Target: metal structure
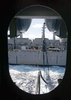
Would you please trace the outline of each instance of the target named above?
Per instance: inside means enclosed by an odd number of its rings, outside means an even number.
[[[31,23],[31,20],[34,18],[41,18],[45,19],[45,21],[46,25],[49,30],[49,31],[53,31],[54,33],[60,37],[64,38],[67,37],[68,33],[67,32],[66,26],[63,20],[60,15],[51,9],[43,6],[37,5],[36,6],[32,6],[28,8],[30,9],[26,9],[26,8],[17,14],[16,15],[12,21],[11,22],[9,27],[10,31],[10,33],[9,37],[12,37],[10,38],[18,36],[20,32],[25,31],[27,31]]]
[[[54,34],[55,34],[62,38],[67,38],[67,34],[68,36],[67,31],[67,30],[64,22],[60,16],[54,11],[51,9],[44,7],[36,6],[32,6],[34,7],[30,7],[29,10],[25,9],[26,10],[23,10],[16,15],[12,21],[10,25],[10,33],[9,37],[12,37],[10,38],[18,36],[20,33],[20,32],[24,31],[23,32],[27,31],[31,23],[31,19],[34,18],[43,18],[45,19],[45,23],[44,23],[43,28],[42,44],[43,46],[42,45],[43,59],[43,67],[45,64],[45,57],[44,53],[46,53],[46,62],[48,65],[48,59],[46,46],[45,35],[44,36],[45,30],[45,25],[46,22],[47,27],[49,30],[50,31],[54,32]],[[38,81],[39,85],[38,84],[39,89],[38,92],[40,95],[40,75],[42,79],[44,80],[44,79],[40,74],[40,73],[39,71],[38,77]],[[49,66],[48,68],[48,78],[49,76]],[[18,60],[16,55],[16,62],[17,64],[17,60]],[[46,80],[45,82],[47,83]]]
[[[45,57],[44,52],[46,52],[46,61],[48,65],[48,60],[47,51],[45,38],[45,23],[43,24],[43,28],[42,41],[42,45],[43,57],[43,62],[44,72],[45,74]],[[37,83],[36,94],[38,92],[39,95],[40,93],[40,77],[41,77],[43,81],[47,84],[49,83],[47,82],[46,82],[42,75],[40,69],[38,73],[38,78]],[[49,65],[48,67],[48,82],[49,80]]]

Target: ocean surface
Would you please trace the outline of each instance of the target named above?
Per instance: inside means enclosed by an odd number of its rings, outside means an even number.
[[[35,66],[29,65],[9,65],[9,71],[12,81],[15,82],[15,86],[16,84],[19,88],[20,89],[31,94],[36,94],[37,83],[38,75],[38,71],[41,70],[42,75],[47,82],[49,82],[47,85],[40,77],[40,94],[48,93],[54,89],[58,86],[58,81],[56,81],[60,78],[63,79],[65,72],[65,68],[64,67],[54,66],[48,66],[50,67],[44,66],[45,67],[40,66],[37,66],[33,65]],[[49,74],[49,79],[48,77]],[[48,69],[49,67],[49,71]]]

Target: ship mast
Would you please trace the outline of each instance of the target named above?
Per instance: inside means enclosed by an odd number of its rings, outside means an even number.
[[[46,63],[48,66],[48,62],[47,49],[45,37],[45,23],[43,24],[43,28],[42,41],[42,45],[43,57],[43,64],[44,70],[45,72],[45,66],[44,68],[45,64],[45,54],[46,56]],[[48,67],[48,82],[49,80],[49,65]]]
[[[42,45],[43,57],[43,68],[45,64],[45,55],[44,54],[46,50],[45,43],[46,45],[45,38],[45,23],[43,24],[43,28],[42,41]]]

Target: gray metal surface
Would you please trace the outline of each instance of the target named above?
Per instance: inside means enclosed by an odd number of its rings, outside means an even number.
[[[8,51],[9,64],[25,64],[38,65],[43,65],[43,52],[42,52],[35,50],[22,50],[24,51],[19,50],[17,51]],[[46,53],[44,53],[45,57],[45,65],[48,65],[49,64],[50,65],[61,65],[65,66],[66,64],[66,53],[68,52],[48,52],[48,56],[47,54],[48,58],[48,64],[47,63],[46,58]],[[17,61],[16,63],[16,59],[17,57]]]
[[[52,17],[52,18],[59,18],[60,19],[61,17],[59,16],[59,14],[55,12],[55,11],[49,8],[50,7],[40,6],[40,5],[30,6],[30,7],[28,7],[28,9],[26,8],[24,10],[21,11],[15,16],[16,18],[24,18],[27,17],[28,19],[29,17],[32,18],[33,15],[33,18],[37,17],[37,18],[43,17],[44,18],[45,16],[49,17],[49,18]],[[31,17],[30,17],[31,16]]]

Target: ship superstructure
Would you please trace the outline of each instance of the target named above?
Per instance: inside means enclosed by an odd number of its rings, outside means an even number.
[[[35,38],[33,41],[28,38],[14,38],[8,39],[8,52],[9,64],[26,64],[39,65],[43,65],[43,61],[44,63],[45,61],[44,65],[58,65],[65,66],[66,64],[66,54],[67,50],[66,41],[63,40],[62,43],[58,40],[50,40],[46,38],[45,37],[45,28],[44,30],[45,26],[45,22],[43,26],[43,31],[42,38]],[[45,57],[44,62],[43,60],[44,56]]]

